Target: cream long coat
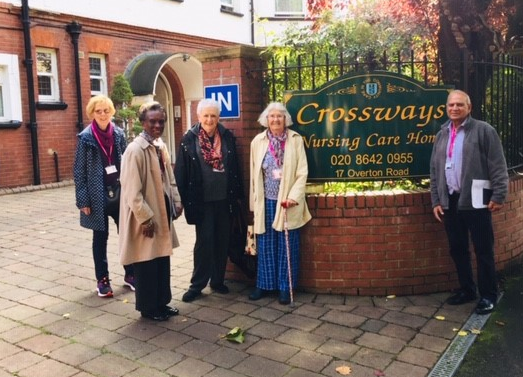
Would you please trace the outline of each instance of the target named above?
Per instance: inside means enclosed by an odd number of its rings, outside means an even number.
[[[172,255],[172,249],[179,246],[179,244],[173,224],[167,220],[167,212],[164,197],[164,192],[171,196],[178,205],[180,200],[171,165],[170,157],[164,143],[159,144],[164,158],[166,178],[163,183],[158,157],[154,146],[150,145],[143,137],[138,136],[127,148],[122,158],[120,179],[121,183],[120,221],[119,228],[119,251],[121,264],[126,265],[138,262],[148,261],[160,257]],[[142,233],[141,224],[149,220],[154,221],[155,231],[153,238],[145,237]]]
[[[276,212],[272,227],[278,231],[284,230],[284,220],[283,211],[280,203],[284,200],[291,199],[297,202],[297,206],[287,209],[287,219],[288,229],[297,229],[306,224],[311,218],[305,198],[305,191],[308,172],[308,166],[302,136],[293,130],[287,129],[288,134],[285,149],[282,173],[282,178],[279,189]],[[250,154],[250,181],[249,200],[250,210],[254,212],[254,233],[259,234],[265,233],[265,201],[262,163],[269,146],[269,140],[267,136],[267,130],[255,136],[251,143]]]

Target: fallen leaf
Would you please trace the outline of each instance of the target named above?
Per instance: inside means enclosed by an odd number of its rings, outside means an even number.
[[[500,326],[505,326],[506,324],[504,322],[500,321],[495,321],[496,324]]]
[[[244,329],[243,331],[240,327],[236,327],[229,331],[229,332],[225,337],[227,340],[239,343],[243,343],[245,339],[244,334]]]
[[[382,377],[386,375],[385,374],[383,371],[379,370],[375,370],[374,373],[374,375],[378,377]]]
[[[472,328],[471,333],[477,335],[481,334],[481,331],[477,329],[473,329]]]
[[[435,319],[442,321],[446,320],[445,319],[445,317],[443,316],[435,316]]]
[[[461,331],[459,331],[458,334],[460,336],[467,336],[468,334],[468,332],[463,330]]]
[[[129,300],[128,299],[124,299],[123,302],[124,304],[125,302],[125,304],[129,302]]]
[[[350,366],[340,366],[336,368],[336,372],[342,375],[347,375],[351,374],[352,370]]]

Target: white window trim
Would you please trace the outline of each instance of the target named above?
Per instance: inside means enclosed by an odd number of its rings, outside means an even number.
[[[305,16],[306,9],[306,0],[302,0],[302,11],[300,12],[284,11],[286,12],[280,11],[278,11],[276,4],[276,0],[274,0],[274,13],[276,17],[280,17],[291,16],[295,17],[298,16],[302,17]]]
[[[101,90],[99,91],[95,91],[91,90],[91,94],[92,96],[100,94],[108,95],[107,82],[107,77],[106,64],[105,55],[103,54],[90,53],[88,58],[96,58],[100,59],[101,75],[99,76],[91,75],[90,73],[90,79],[97,79],[101,81]]]
[[[38,95],[38,100],[41,102],[59,102],[60,98],[58,74],[57,59],[57,51],[53,49],[45,48],[36,48],[37,52],[49,53],[51,56],[51,73],[41,73],[37,71],[37,77],[46,76],[51,77],[51,95]]]
[[[3,90],[2,91],[4,110],[4,116],[0,118],[0,122],[22,122],[22,112],[21,91],[18,56],[9,54],[0,53],[0,66],[3,68],[1,74],[2,76],[1,81]]]

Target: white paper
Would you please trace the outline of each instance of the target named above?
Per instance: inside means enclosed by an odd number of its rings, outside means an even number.
[[[489,180],[485,180],[473,179],[472,184],[471,192],[472,200],[472,206],[477,209],[486,208],[488,205],[483,203],[485,202],[484,197],[485,189],[491,189],[491,183]]]

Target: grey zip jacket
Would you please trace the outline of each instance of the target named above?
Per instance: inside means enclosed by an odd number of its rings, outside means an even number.
[[[500,204],[504,203],[508,192],[508,173],[502,145],[496,130],[486,122],[477,120],[469,116],[464,125],[465,136],[463,144],[463,154],[461,184],[461,191],[458,203],[458,210],[473,210],[471,189],[473,179],[490,180],[493,193],[490,201]],[[446,183],[445,168],[449,131],[450,120],[448,120],[437,134],[434,144],[430,162],[430,183],[432,207],[440,205],[445,209],[449,209],[449,191]]]

